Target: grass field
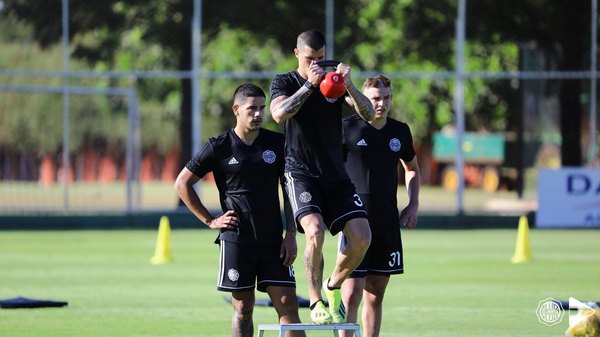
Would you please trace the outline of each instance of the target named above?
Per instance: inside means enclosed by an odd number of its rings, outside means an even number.
[[[170,234],[175,262],[155,267],[148,262],[154,251],[156,231],[62,231],[0,232],[0,299],[22,296],[42,299],[65,300],[70,304],[67,308],[0,310],[0,337],[99,336],[230,336],[231,306],[223,300],[224,293],[215,291],[218,247],[212,243],[217,232],[206,230],[175,230]],[[406,274],[392,278],[384,306],[382,337],[401,336],[494,336],[503,337],[528,336],[563,336],[568,324],[567,313],[560,324],[549,327],[538,322],[536,311],[539,302],[549,297],[566,301],[571,296],[581,300],[600,300],[600,230],[532,230],[530,234],[534,261],[516,266],[510,263],[514,250],[516,230],[431,231],[428,230],[404,231]],[[276,322],[274,308],[258,306],[255,311],[255,324]],[[303,269],[299,260],[295,263],[299,296],[307,297]],[[331,269],[336,240],[330,237],[326,241],[326,274]],[[309,309],[301,308],[301,319],[308,322]],[[308,336],[331,336],[323,332],[314,332]],[[299,236],[299,245],[303,247],[304,237]]]

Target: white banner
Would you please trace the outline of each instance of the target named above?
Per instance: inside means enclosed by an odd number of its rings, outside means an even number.
[[[558,170],[550,169],[538,169],[538,210],[536,216],[536,226],[541,227],[600,227],[600,169],[572,168],[563,168]]]

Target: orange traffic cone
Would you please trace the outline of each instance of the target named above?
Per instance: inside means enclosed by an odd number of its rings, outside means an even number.
[[[162,216],[160,219],[159,228],[156,245],[154,256],[150,260],[151,264],[155,265],[169,263],[173,261],[171,248],[170,231],[170,225],[168,217]]]
[[[512,263],[516,264],[521,263],[528,262],[532,260],[532,256],[530,243],[529,232],[529,227],[528,220],[526,216],[521,216],[519,220],[517,237],[515,249],[515,253],[511,260]]]

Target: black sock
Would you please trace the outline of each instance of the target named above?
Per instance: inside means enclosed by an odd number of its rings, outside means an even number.
[[[328,290],[334,290],[342,288],[340,287],[330,287],[329,284],[330,279],[327,279],[326,286]]]
[[[319,299],[321,300],[318,300],[309,306],[310,310],[314,309],[314,308],[317,304],[319,302],[323,302],[324,304],[323,300]]]

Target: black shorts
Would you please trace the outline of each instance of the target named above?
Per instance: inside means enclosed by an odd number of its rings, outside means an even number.
[[[314,178],[310,177],[294,172],[285,172],[286,184],[286,191],[291,204],[298,231],[304,232],[300,224],[300,219],[308,214],[317,213],[321,214],[324,220],[325,225],[331,234],[335,235],[343,229],[347,221],[356,218],[367,218],[367,213],[359,196],[356,192],[354,186],[350,180],[345,180],[333,182],[321,182]]]
[[[269,248],[238,244],[238,243],[220,240],[219,245],[220,249],[219,270],[217,290],[227,292],[240,292],[253,290],[256,284],[258,291],[265,292],[268,286],[291,287],[295,288],[296,284],[293,266],[287,267],[283,265],[283,258],[280,258],[280,247],[269,247]]]
[[[402,274],[404,272],[403,259],[403,253],[400,226],[397,222],[391,227],[389,223],[384,228],[373,216],[369,216],[369,221],[372,231],[371,243],[361,263],[350,275],[350,277],[357,278],[365,277],[369,274],[384,275]],[[341,250],[345,243],[345,238],[343,234],[339,237],[339,244],[338,249]]]

